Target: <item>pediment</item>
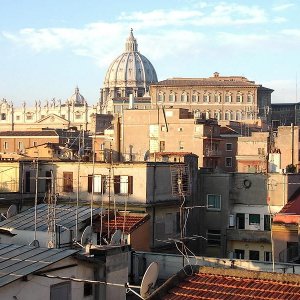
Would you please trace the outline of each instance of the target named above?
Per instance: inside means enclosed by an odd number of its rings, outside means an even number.
[[[56,124],[58,123],[62,124],[66,124],[70,123],[64,118],[55,114],[49,114],[49,115],[37,121],[36,123],[43,124]]]

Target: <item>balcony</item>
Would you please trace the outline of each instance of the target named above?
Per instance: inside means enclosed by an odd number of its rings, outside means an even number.
[[[204,149],[204,156],[209,157],[219,157],[221,156],[221,152],[220,150],[216,150]]]
[[[254,230],[234,229],[229,228],[228,230],[227,228],[227,240],[231,240],[247,242],[254,242],[267,243],[271,243],[271,232],[269,231]]]

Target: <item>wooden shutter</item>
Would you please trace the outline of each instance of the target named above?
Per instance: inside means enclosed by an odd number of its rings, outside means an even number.
[[[63,172],[63,191],[66,192],[73,192],[73,173],[71,172]]]
[[[93,176],[92,175],[88,175],[88,193],[92,193],[92,188],[93,180]]]
[[[115,194],[119,194],[120,192],[120,176],[114,176],[114,192]]]
[[[128,176],[128,194],[133,194],[133,176]]]

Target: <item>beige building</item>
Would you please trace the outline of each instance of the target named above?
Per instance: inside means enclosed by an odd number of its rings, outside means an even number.
[[[172,107],[182,107],[206,116],[208,118],[215,118],[219,120],[234,120],[253,123],[258,119],[262,119],[268,122],[270,121],[269,108],[271,104],[271,94],[273,90],[262,86],[241,76],[221,76],[216,71],[213,76],[208,78],[175,78],[167,79],[151,85],[150,90],[150,94],[153,107],[159,106]]]
[[[251,136],[241,137],[238,138],[238,149],[236,158],[237,162],[237,172],[249,172],[253,173],[262,172],[268,172],[268,163],[269,141],[269,132],[252,132]]]
[[[121,129],[119,135],[120,144],[114,146],[119,149],[125,161],[138,161],[149,160],[150,156],[157,152],[190,152],[198,155],[198,163],[199,167],[210,167],[215,168],[219,166],[220,158],[222,154],[219,147],[220,143],[220,127],[215,120],[206,120],[194,117],[194,114],[185,109],[179,108],[167,108],[169,109],[131,110],[124,110],[123,115],[123,119],[119,120],[119,126]]]

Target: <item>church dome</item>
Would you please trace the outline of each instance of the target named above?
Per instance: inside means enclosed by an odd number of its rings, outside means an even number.
[[[158,81],[155,69],[149,60],[144,56],[138,52],[138,45],[136,40],[133,34],[132,28],[130,34],[126,41],[125,46],[125,52],[120,55],[113,61],[109,67],[105,77],[104,82],[103,88],[143,88],[144,92],[147,92],[149,85]]]
[[[80,94],[78,86],[77,88],[76,86],[74,94],[67,100],[67,104],[82,105],[84,105],[86,102],[85,98]]]

